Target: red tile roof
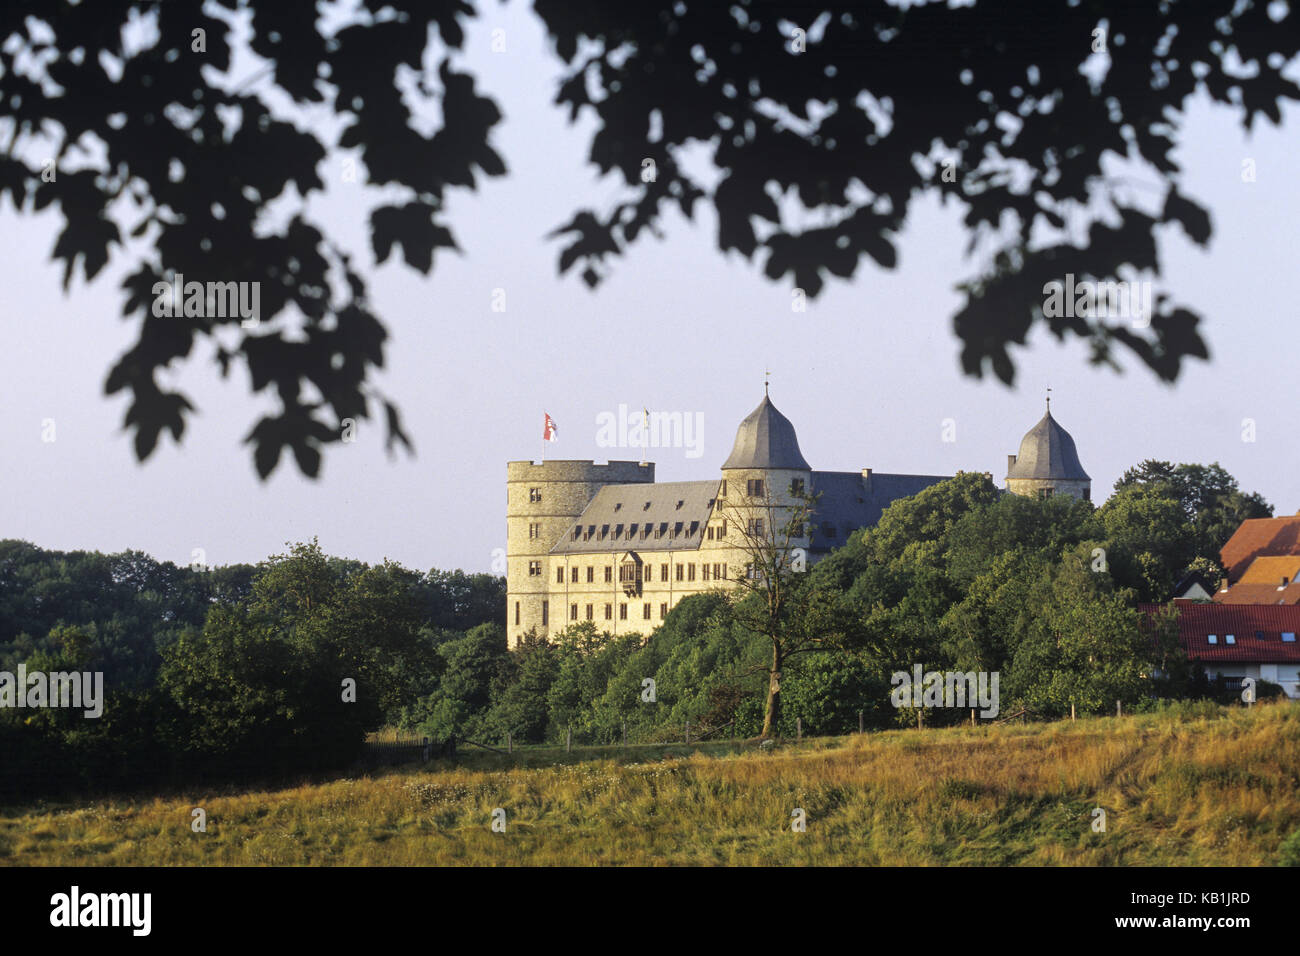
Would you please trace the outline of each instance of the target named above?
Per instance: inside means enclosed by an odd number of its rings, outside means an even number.
[[[1262,555],[1275,556],[1300,555],[1300,515],[1275,518],[1251,519],[1245,520],[1220,551],[1222,564],[1227,571],[1230,582],[1237,582],[1255,558]]]
[[[1300,584],[1292,583],[1283,588],[1273,584],[1261,584],[1247,583],[1243,581],[1231,586],[1227,591],[1218,591],[1212,597],[1216,603],[1232,605],[1269,605],[1284,604],[1291,605],[1300,604]]]
[[[1300,663],[1300,639],[1283,642],[1281,633],[1300,634],[1300,605],[1255,605],[1198,603],[1179,605],[1177,609],[1181,644],[1191,660],[1233,662]],[[1142,604],[1138,609],[1150,617],[1163,609],[1164,605]],[[1209,644],[1208,637],[1211,633],[1218,637],[1217,644]],[[1235,644],[1226,644],[1225,639],[1228,634],[1235,636]]]

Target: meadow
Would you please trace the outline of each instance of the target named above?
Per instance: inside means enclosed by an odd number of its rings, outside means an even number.
[[[1300,827],[1300,709],[1286,702],[1249,708],[1200,705],[1141,715],[1034,724],[891,731],[781,743],[767,752],[750,742],[623,748],[524,748],[509,756],[485,752],[275,790],[198,792],[0,807],[0,865],[1271,865],[1295,855],[1283,841]],[[191,811],[200,806],[207,814],[207,832],[192,832]],[[504,810],[505,832],[492,832],[493,810]],[[807,816],[804,833],[792,828],[796,807]],[[1105,811],[1105,832],[1094,829],[1097,807]]]

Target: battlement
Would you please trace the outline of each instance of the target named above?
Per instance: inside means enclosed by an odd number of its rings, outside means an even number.
[[[655,466],[653,462],[644,463],[633,461],[614,460],[599,464],[590,460],[550,460],[542,462],[524,461],[507,461],[507,482],[580,482],[606,484],[648,483],[655,481]]]

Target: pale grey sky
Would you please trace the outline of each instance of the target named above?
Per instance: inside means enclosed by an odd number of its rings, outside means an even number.
[[[1213,359],[1188,366],[1175,387],[1164,386],[1131,358],[1123,375],[1088,366],[1083,344],[1061,345],[1041,330],[1016,354],[1020,376],[1015,389],[962,376],[950,319],[961,301],[953,286],[973,273],[956,209],[918,205],[900,244],[900,268],[888,273],[864,264],[852,284],[834,283],[801,316],[791,313],[789,285],[769,282],[754,265],[716,252],[714,222],[702,206],[695,221],[670,220],[666,241],[640,241],[597,292],[556,273],[557,245],[543,237],[581,205],[615,193],[584,161],[584,124],[572,129],[551,102],[555,71],[538,24],[521,0],[513,0],[474,23],[465,60],[506,115],[494,138],[511,174],[453,198],[449,215],[463,254],[439,255],[430,278],[393,263],[368,271],[371,297],[391,329],[387,370],[377,383],[401,405],[418,457],[386,458],[380,425],[360,426],[357,443],[330,449],[317,482],[301,478],[288,458],[267,483],[258,481],[244,437],[266,405],[249,395],[243,369],[222,384],[207,349],[171,378],[199,408],[179,448],[166,436],[151,461],[139,466],[121,424],[126,399],[101,394],[107,368],[132,339],[117,288],[131,261],[119,259],[92,284],[61,292],[61,269],[48,261],[58,226],[54,213],[19,218],[6,200],[0,207],[0,258],[7,348],[0,352],[0,535],[59,549],[140,550],[184,564],[201,547],[212,564],[258,560],[316,534],[327,552],[372,561],[390,557],[410,567],[486,570],[505,539],[505,462],[540,456],[543,410],[560,424],[560,441],[547,447],[548,458],[638,458],[639,452],[597,447],[596,416],[626,405],[703,415],[702,456],[688,459],[685,449],[651,449],[660,481],[713,477],[729,451],[737,424],[761,399],[764,367],[772,368],[772,400],[795,423],[804,455],[816,469],[932,473],[987,469],[1002,483],[1007,455],[1042,414],[1044,389],[1051,384],[1055,417],[1073,434],[1100,501],[1124,469],[1146,457],[1220,463],[1286,515],[1300,510],[1294,360],[1289,343],[1300,241],[1297,109],[1284,107],[1285,125],[1245,136],[1228,111],[1198,103],[1185,120],[1183,191],[1209,204],[1215,233],[1209,251],[1199,250],[1173,229],[1160,233],[1166,287],[1203,315]],[[354,185],[341,184],[334,156],[322,172],[333,184],[322,215],[353,249],[369,254]],[[493,27],[506,29],[506,53],[489,52]],[[1257,182],[1241,182],[1241,161],[1256,161]],[[506,290],[506,313],[490,309],[495,288]],[[42,442],[44,419],[56,420],[57,441]],[[1245,418],[1256,421],[1257,441],[1241,440]],[[954,419],[957,441],[942,441],[942,422]]]

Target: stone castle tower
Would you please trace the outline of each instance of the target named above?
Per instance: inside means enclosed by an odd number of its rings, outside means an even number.
[[[1081,465],[1073,438],[1051,415],[1049,396],[1045,415],[1023,438],[1017,455],[1009,455],[1006,487],[1009,492],[1019,495],[1045,497],[1060,494],[1090,500],[1091,479]]]
[[[552,610],[548,601],[550,567],[549,554],[604,485],[654,483],[655,464],[613,460],[604,465],[584,460],[556,460],[543,462],[517,461],[507,462],[507,569],[509,646],[516,644],[519,632],[536,623],[543,634],[550,628]],[[556,630],[564,626],[563,608],[553,609],[560,614]]]

